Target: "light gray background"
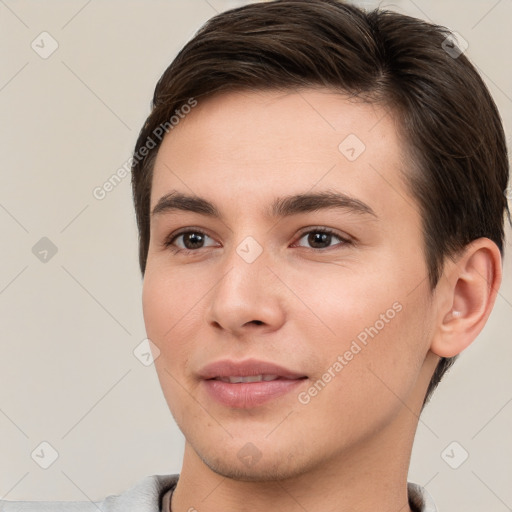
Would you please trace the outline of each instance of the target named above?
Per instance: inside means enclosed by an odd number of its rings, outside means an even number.
[[[100,202],[91,193],[127,161],[148,110],[156,81],[185,42],[213,14],[245,2],[213,0],[133,1],[26,1],[0,0],[0,114],[1,118],[0,225],[2,236],[2,262],[0,269],[1,348],[0,359],[0,497],[13,500],[97,500],[126,489],[147,475],[179,472],[184,441],[167,408],[153,366],[145,366],[132,353],[145,337],[141,308],[141,283],[137,259],[137,237],[128,176]],[[512,388],[510,375],[512,293],[510,233],[509,229],[504,282],[488,325],[447,376],[420,420],[410,470],[410,479],[428,487],[441,510],[512,511]],[[449,1],[404,0],[380,5],[447,26],[460,33],[469,44],[467,55],[478,65],[499,107],[506,126],[509,144],[512,124],[511,0]],[[44,236],[57,247],[57,253],[42,263],[31,249]],[[45,30],[58,42],[58,49],[44,60],[30,45],[39,43],[39,51],[49,51],[51,41],[38,36]],[[59,456],[46,470],[39,465],[50,462],[52,450],[41,443],[48,442]],[[449,466],[459,464],[466,450],[470,456],[457,470]],[[377,2],[359,2],[373,8]]]

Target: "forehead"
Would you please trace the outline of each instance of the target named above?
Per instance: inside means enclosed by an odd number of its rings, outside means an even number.
[[[353,99],[328,89],[303,89],[299,91],[241,91],[218,94],[198,102],[197,106],[178,123],[163,140],[155,162],[151,199],[152,209],[160,196],[173,189],[210,198],[227,206],[236,197],[243,197],[246,205],[263,201],[267,202],[278,194],[303,193],[308,190],[331,189],[347,193],[374,204],[377,210],[391,200],[403,202],[408,193],[401,175],[404,159],[404,149],[397,133],[393,117],[387,108]],[[408,196],[409,208],[414,200]]]

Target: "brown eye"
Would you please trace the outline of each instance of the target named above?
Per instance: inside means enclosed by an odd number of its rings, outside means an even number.
[[[186,249],[196,249],[200,247],[204,244],[204,235],[200,233],[192,232],[188,232],[183,234],[182,233],[183,239],[183,243]]]
[[[331,243],[333,240],[333,238],[338,240],[342,243],[334,245],[345,245],[351,241],[338,235],[331,230],[322,228],[321,230],[317,228],[304,233],[299,240],[299,244],[304,238],[310,246],[309,248],[316,249],[324,249],[332,247]]]
[[[177,252],[182,251],[192,251],[206,247],[205,243],[207,239],[213,240],[209,236],[202,232],[197,230],[189,230],[171,236],[171,238],[164,245],[169,246],[177,247]]]

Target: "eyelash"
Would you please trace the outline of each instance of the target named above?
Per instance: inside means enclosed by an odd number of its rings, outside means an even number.
[[[163,246],[170,249],[175,253],[188,254],[197,252],[205,247],[194,249],[178,248],[173,245],[175,240],[182,235],[191,233],[200,234],[212,238],[205,232],[199,229],[188,228],[186,229],[172,234],[164,241]],[[298,242],[306,235],[312,233],[322,233],[336,237],[342,242],[339,245],[343,246],[348,245],[354,245],[354,241],[348,238],[346,238],[338,234],[330,228],[320,227],[304,231],[299,235]],[[323,252],[333,248],[331,247],[320,249],[310,247],[309,249],[316,252]]]

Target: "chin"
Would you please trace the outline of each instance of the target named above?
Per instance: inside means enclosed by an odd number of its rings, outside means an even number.
[[[244,447],[245,451],[240,450],[234,457],[228,456],[227,452],[220,454],[204,454],[198,453],[199,457],[208,468],[215,473],[223,477],[239,481],[256,482],[272,482],[285,480],[299,476],[311,469],[305,461],[301,463],[291,454],[285,455],[281,455],[274,450],[271,456],[271,459],[264,457],[262,453],[258,454],[255,447],[250,442]]]
[[[262,464],[259,468],[254,467],[252,468],[246,467],[238,462],[231,464],[227,461],[216,461],[213,463],[203,459],[203,462],[215,473],[223,477],[238,481],[253,482],[272,482],[284,480],[300,475],[302,471],[294,471],[284,467],[279,467],[276,465]]]

